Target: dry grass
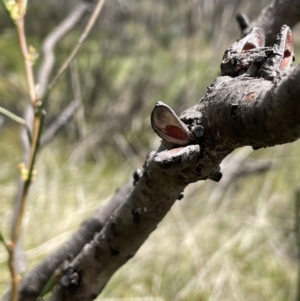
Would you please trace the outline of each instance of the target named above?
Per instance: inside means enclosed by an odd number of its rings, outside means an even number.
[[[148,297],[168,300],[294,300],[297,289],[296,284],[298,264],[296,257],[295,239],[293,230],[294,224],[294,211],[293,194],[300,177],[296,165],[292,172],[290,166],[297,163],[299,151],[299,144],[284,146],[261,152],[263,156],[271,157],[279,167],[262,175],[249,177],[238,181],[235,192],[225,191],[219,203],[209,202],[209,197],[217,185],[209,183],[201,183],[190,186],[183,201],[176,203],[167,217],[140,250],[135,258],[115,275],[99,300],[108,300],[113,297],[136,298]],[[294,174],[289,177],[284,175],[291,172]]]
[[[211,182],[201,182],[189,186],[182,201],[176,203],[166,218],[130,262],[117,272],[98,300],[132,300],[136,301],[185,300],[294,300],[297,288],[296,283],[298,265],[294,234],[294,210],[293,195],[300,178],[298,161],[300,149],[299,142],[252,153],[256,157],[265,157],[274,161],[274,168],[266,173],[236,180],[222,194],[220,199],[211,197],[219,185]],[[24,239],[25,253],[30,267],[62,243],[78,226],[82,221],[107,200],[114,190],[129,178],[132,171],[129,163],[116,156],[103,161],[78,167],[74,166],[70,153],[62,142],[52,144],[41,153],[38,164],[38,176],[30,196],[30,203],[24,225]],[[6,234],[9,220],[10,200],[14,195],[13,167],[17,163],[16,154],[9,162],[6,156],[1,157],[2,172],[11,177],[0,184],[2,202],[0,227]],[[0,285],[3,290],[8,277],[5,265],[6,253],[0,248]],[[10,151],[9,143],[4,143],[0,149]],[[7,139],[12,135],[5,135],[1,137]]]
[[[78,58],[78,65],[86,109],[89,130],[94,129],[85,141],[70,146],[69,141],[74,141],[76,126],[71,127],[64,133],[69,139],[57,139],[41,152],[37,165],[38,175],[30,194],[30,201],[24,223],[24,247],[29,269],[63,242],[78,226],[86,218],[109,199],[115,189],[130,179],[134,169],[141,166],[146,152],[157,147],[158,143],[150,129],[149,115],[156,101],[162,100],[171,105],[179,112],[198,101],[211,80],[216,77],[222,52],[238,35],[238,30],[232,18],[237,8],[231,3],[226,10],[214,13],[212,1],[206,1],[195,22],[196,33],[190,37],[185,36],[185,14],[186,4],[181,4],[180,9],[173,11],[173,2],[161,2],[154,7],[150,1],[134,1],[133,12],[126,23],[114,24],[115,19],[109,16],[105,30],[97,28],[95,36],[86,44]],[[294,192],[300,180],[300,143],[290,144],[250,153],[252,157],[271,159],[274,166],[269,172],[236,180],[220,192],[218,184],[207,181],[191,185],[185,190],[185,199],[176,203],[170,212],[132,260],[116,273],[97,300],[109,301],[214,301],[218,300],[227,301],[285,301],[296,300],[298,260],[294,232]],[[20,158],[18,129],[9,125],[0,131],[0,230],[8,237],[12,201],[15,193],[15,183],[18,173],[17,168]],[[12,32],[8,31],[0,40],[1,57],[0,62],[0,90],[2,105],[12,105],[21,111],[19,100],[23,97],[23,82],[21,64],[18,60]],[[73,96],[67,83],[61,82],[53,93],[47,109],[49,120],[58,113]],[[8,281],[5,249],[0,245],[0,296]],[[58,61],[67,54],[77,36],[73,35],[59,44]],[[235,1],[248,7],[250,16],[255,17],[261,9],[245,1]],[[96,93],[90,92],[97,86]],[[223,4],[223,0],[214,2]],[[238,154],[247,157],[245,153]]]

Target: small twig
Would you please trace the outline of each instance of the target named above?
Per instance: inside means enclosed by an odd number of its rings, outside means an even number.
[[[8,244],[5,239],[2,233],[0,231],[0,241],[4,246],[7,251],[8,252],[9,252],[9,248]]]
[[[48,89],[51,89],[56,83],[59,78],[63,73],[69,65],[72,60],[82,45],[83,41],[85,40],[92,28],[96,20],[102,9],[105,0],[99,0],[83,32],[79,38],[77,43],[61,67],[53,78],[49,85]]]
[[[7,110],[2,107],[0,107],[0,113],[16,122],[24,126],[26,126],[26,123],[24,119],[16,115],[8,110]]]
[[[47,129],[42,136],[40,142],[40,146],[42,147],[49,143],[55,135],[62,127],[64,125],[73,117],[74,113],[80,104],[80,100],[76,99],[75,99],[67,106],[57,118]]]
[[[54,64],[55,58],[54,53],[54,49],[56,45],[62,38],[64,36],[77,24],[83,15],[90,5],[89,3],[83,2],[78,4],[72,12],[51,32],[49,34],[45,39],[42,46],[43,54],[43,60],[40,68],[38,73],[39,93],[42,98],[47,90],[47,86],[49,82],[49,77],[51,73]]]
[[[243,32],[243,30],[244,30],[249,26],[250,22],[248,17],[247,16],[247,15],[241,13],[237,13],[235,17],[235,18],[237,22],[241,32]]]
[[[20,280],[20,277],[18,277],[16,269],[14,262],[14,260],[10,260],[8,261],[9,269],[11,276],[16,275],[15,277],[11,279],[12,283],[12,288],[11,299],[9,300],[15,300],[17,299],[12,299],[17,297],[17,295],[13,294],[14,292],[13,287],[14,289],[14,282],[16,286]],[[4,237],[2,233],[0,231],[0,241],[4,246],[8,254],[9,258],[14,258],[14,246],[11,242],[7,242]]]
[[[24,15],[22,15],[17,21],[17,29],[20,46],[24,62],[26,74],[27,82],[30,98],[31,101],[34,106],[36,105],[35,103],[37,99],[33,72],[32,67],[32,60],[30,59],[30,55],[28,49],[26,39],[24,28]],[[20,6],[22,5],[21,0],[20,3],[18,2]]]
[[[141,162],[131,146],[121,134],[118,133],[113,135],[113,138],[116,144],[122,152],[127,160],[132,165],[134,169],[137,169],[140,165],[141,167],[142,162]]]
[[[76,120],[80,139],[81,138],[85,136],[87,132],[86,128],[85,115],[83,102],[82,97],[80,82],[79,74],[76,60],[70,64],[71,78],[71,82],[74,98],[79,100],[80,103],[76,112]]]
[[[24,19],[25,11],[23,5],[23,1],[19,0],[17,3],[19,11],[19,15],[17,19],[15,19],[21,52],[23,57],[29,94],[32,106],[35,110],[35,115],[33,121],[33,131],[31,143],[30,158],[27,169],[28,171],[28,175],[22,186],[20,207],[18,209],[17,216],[11,236],[11,244],[8,252],[9,256],[8,263],[11,275],[11,292],[10,301],[17,301],[18,297],[18,292],[20,277],[16,268],[15,255],[15,247],[19,240],[23,218],[25,211],[27,201],[27,197],[31,182],[34,164],[37,152],[42,125],[42,121],[41,102],[36,92],[33,72],[32,67],[32,59],[28,50],[28,49],[24,27]]]
[[[32,124],[33,139],[29,135],[30,150],[25,151],[26,172],[27,176],[26,180],[20,180],[19,190],[15,216],[12,227],[11,240],[11,249],[9,253],[9,258],[8,262],[10,269],[12,282],[9,298],[10,301],[16,301],[18,297],[19,280],[16,254],[21,231],[22,222],[26,206],[28,193],[32,180],[33,168],[40,142],[41,131],[43,126],[43,107],[50,91],[46,89],[49,82],[49,78],[54,62],[53,49],[57,43],[81,18],[83,14],[91,4],[86,3],[81,3],[48,37],[43,45],[44,57],[37,81],[40,82],[39,90],[36,89],[32,67],[33,60],[32,53],[28,51],[24,29],[24,18],[25,10],[18,9],[22,13],[18,18],[14,18],[10,15],[16,26],[19,38],[21,50],[24,61],[30,98],[34,111],[34,115],[26,122],[27,126]],[[20,6],[24,4],[21,0],[15,3]],[[27,132],[31,133],[28,126]]]
[[[0,114],[1,114],[9,118],[18,123],[26,128],[26,130],[30,143],[32,139],[31,134],[30,128],[28,126],[25,120],[25,119],[22,118],[16,115],[8,110],[7,110],[2,107],[0,107]]]

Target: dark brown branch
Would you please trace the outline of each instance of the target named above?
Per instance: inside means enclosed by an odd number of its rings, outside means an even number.
[[[162,150],[168,146],[164,144],[157,153],[152,152],[147,159],[144,168],[143,174],[135,187],[126,200],[113,215],[103,229],[90,244],[86,246],[63,273],[64,285],[57,285],[53,295],[49,300],[82,301],[95,299],[115,271],[124,264],[132,257],[169,210],[180,194],[189,183],[210,178],[219,180],[218,165],[228,154],[238,147],[249,145],[256,147],[265,147],[293,141],[300,137],[300,104],[297,100],[300,91],[300,66],[296,66],[287,77],[278,84],[259,78],[252,78],[244,76],[232,78],[226,76],[217,78],[213,84],[209,87],[206,96],[195,106],[184,112],[180,117],[187,123],[194,125],[199,123],[205,127],[205,132],[200,144],[201,150],[198,145],[191,145],[180,151],[174,149],[173,160],[163,163],[164,154]],[[68,283],[74,284],[74,280],[79,285],[72,294],[69,289]]]
[[[66,107],[52,124],[48,127],[43,135],[42,135],[40,143],[41,147],[45,146],[46,144],[50,142],[59,130],[73,117],[76,110],[81,103],[81,101],[77,99],[75,99]]]
[[[238,24],[241,31],[242,32],[249,26],[250,22],[247,16],[241,13],[237,13],[235,17],[236,20]]]
[[[86,220],[78,230],[70,239],[55,251],[48,256],[25,276],[21,283],[20,289],[19,300],[26,301],[35,301],[51,276],[54,272],[64,261],[69,256],[77,256],[85,245],[91,241],[95,235],[97,233],[101,230],[114,211],[123,203],[126,197],[132,189],[133,187],[132,183],[128,183],[118,190],[114,196],[107,205],[104,206],[92,215],[88,220]]]
[[[194,145],[185,163],[177,164],[172,170],[160,168],[154,161],[155,154],[152,151],[147,159],[145,165],[143,174],[134,189],[128,196],[126,200],[115,212],[103,229],[90,244],[85,247],[80,254],[74,261],[71,268],[79,273],[80,281],[80,285],[75,294],[69,294],[67,290],[58,286],[50,300],[80,300],[82,301],[95,299],[99,293],[116,270],[134,256],[134,255],[141,245],[154,230],[184,189],[188,183],[196,181],[200,178],[194,172],[192,167],[196,164],[199,154],[199,147]]]
[[[285,24],[291,28],[295,26],[300,20],[300,2],[297,0],[273,0],[271,4],[263,10],[259,17],[255,20],[246,28],[244,32],[247,32],[251,28],[255,27],[259,27],[263,29],[265,33],[266,37],[266,45],[270,45],[274,42],[276,34],[280,31],[281,26]]]
[[[224,148],[228,150],[243,146],[249,145],[255,148],[272,146],[277,144],[281,144],[294,141],[299,138],[300,128],[300,102],[298,101],[300,90],[300,67],[298,64],[287,77],[278,84],[259,78],[252,78],[241,76],[236,78],[220,77],[208,88],[208,92],[203,100],[198,104],[185,112],[181,118],[188,119],[196,112],[201,112],[204,126],[210,133],[211,141],[213,147],[217,147],[217,151]]]

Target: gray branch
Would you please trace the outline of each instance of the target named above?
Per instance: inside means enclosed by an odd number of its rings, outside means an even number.
[[[42,46],[44,57],[38,73],[39,93],[41,98],[45,95],[47,88],[50,75],[54,64],[55,58],[53,52],[55,46],[62,38],[65,35],[76,25],[83,15],[86,10],[92,5],[86,2],[81,2],[57,28],[47,36]],[[23,182],[22,180],[18,179],[16,196],[14,201],[14,205],[12,221],[11,232],[13,232],[15,227],[16,219],[21,200],[21,194]],[[23,162],[27,164],[30,153],[30,145],[27,130],[22,127],[21,132],[22,152]],[[15,261],[17,270],[23,272],[25,269],[26,264],[20,240],[15,247],[15,254],[16,252]],[[33,109],[31,104],[28,104],[25,109],[24,116],[26,123],[30,128],[30,131],[33,123]]]
[[[264,9],[257,19],[250,23],[250,25],[243,31],[246,32],[251,28],[255,27],[259,27],[263,29],[265,33],[266,37],[266,45],[270,45],[274,42],[276,35],[280,30],[281,26],[285,24],[292,28],[299,22],[300,10],[300,4],[298,0],[273,0],[269,6]]]
[[[252,175],[264,172],[277,165],[270,159],[257,159],[249,158],[249,154],[252,152],[251,148],[243,148],[237,153],[231,154],[226,157],[223,161],[221,165],[221,169],[224,170],[224,174],[220,183],[216,183],[210,196],[209,201],[215,202],[219,201],[228,189],[231,191],[235,190],[238,179],[242,177],[248,177]]]
[[[63,110],[57,118],[46,130],[42,136],[40,142],[40,146],[43,147],[52,140],[52,139],[56,134],[64,125],[68,123],[69,120],[73,117],[76,110],[82,102],[78,99],[75,99]]]
[[[145,162],[143,173],[137,184],[122,205],[116,210],[100,233],[87,245],[62,273],[63,282],[58,284],[49,300],[54,301],[83,301],[95,299],[113,274],[133,256],[166,214],[187,185],[200,180],[213,179],[218,180],[220,175],[218,171],[220,162],[236,148],[249,145],[255,148],[271,146],[294,141],[300,137],[300,104],[297,100],[300,92],[300,65],[293,69],[289,75],[279,83],[275,83],[259,78],[252,78],[244,76],[232,78],[226,76],[217,78],[209,88],[206,95],[199,103],[182,114],[180,118],[191,125],[200,124],[204,126],[205,132],[200,145],[193,145],[185,147],[182,151],[174,150],[174,158],[164,163],[164,149],[169,147],[163,142],[158,152],[151,152]],[[69,287],[70,283],[78,285],[74,291]]]
[[[131,258],[167,213],[186,186],[190,183],[211,178],[216,180],[220,179],[219,165],[224,158],[235,149],[249,144],[255,148],[271,146],[294,141],[300,137],[300,121],[298,117],[300,112],[300,104],[297,100],[300,90],[300,69],[298,65],[284,80],[275,83],[259,78],[248,78],[241,76],[237,78],[223,77],[217,78],[209,88],[206,95],[199,103],[182,114],[181,119],[192,125],[200,124],[204,126],[205,132],[200,144],[186,147],[183,152],[175,151],[173,163],[164,164],[163,150],[169,146],[163,143],[160,149],[155,153],[150,153],[145,163],[143,173],[137,184],[126,199],[105,224],[100,233],[96,235],[92,241],[85,246],[81,245],[75,258],[61,273],[61,277],[64,281],[57,284],[49,300],[57,301],[92,300],[96,298],[115,271]],[[299,6],[295,0],[287,0],[283,1],[275,0],[251,26],[257,26],[263,28],[267,36],[268,45],[283,23],[293,26],[299,19]],[[71,290],[69,284],[77,284],[76,288]],[[66,251],[61,247],[63,255],[58,262],[66,255]],[[35,277],[37,273],[33,271],[31,276]],[[24,291],[30,291],[30,284]],[[56,268],[52,264],[51,271]],[[46,263],[41,269],[47,267]]]
[[[96,234],[101,231],[101,230],[112,214],[124,201],[132,189],[133,187],[132,183],[128,183],[116,192],[115,196],[110,200],[108,204],[94,213],[89,219],[84,222],[77,232],[72,235],[72,237],[55,251],[38,264],[36,267],[26,274],[21,283],[20,289],[19,300],[26,301],[35,301],[45,286],[47,282],[56,269],[70,256],[77,256],[85,245],[91,241]]]
[[[47,36],[44,41],[42,46],[43,54],[43,60],[39,70],[38,75],[39,91],[38,91],[41,98],[44,96],[48,86],[49,80],[54,63],[55,62],[54,49],[57,44],[62,38],[64,36],[79,22],[84,14],[90,6],[90,4],[86,2],[80,2],[68,16]]]

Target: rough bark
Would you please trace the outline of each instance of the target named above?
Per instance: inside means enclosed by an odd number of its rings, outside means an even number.
[[[181,115],[181,119],[190,125],[201,124],[206,129],[199,145],[191,145],[184,148],[179,155],[175,148],[173,163],[163,164],[163,151],[169,146],[163,143],[158,152],[151,152],[145,162],[143,173],[137,184],[125,201],[114,213],[100,233],[81,252],[62,273],[63,285],[56,285],[53,296],[48,300],[82,301],[95,299],[115,271],[134,255],[153,230],[154,230],[189,183],[210,178],[218,180],[219,176],[218,170],[219,164],[226,156],[236,148],[243,146],[250,145],[255,148],[271,146],[294,141],[300,137],[300,102],[297,101],[300,90],[300,66],[296,66],[284,79],[278,79],[275,83],[259,78],[254,78],[243,76],[232,78],[226,76],[217,78],[209,88],[204,98],[195,106],[187,110]]]
[[[257,19],[250,23],[250,25],[243,31],[246,32],[251,28],[255,27],[259,27],[263,29],[266,35],[266,45],[271,45],[275,39],[276,34],[280,31],[281,26],[285,24],[292,28],[295,24],[299,22],[300,14],[300,2],[297,0],[273,0],[269,6],[265,8]]]
[[[181,118],[190,124],[202,124],[206,129],[200,145],[186,147],[181,156],[173,155],[179,163],[165,166],[157,159],[168,146],[163,143],[159,151],[150,153],[145,163],[143,173],[137,184],[124,202],[124,195],[120,192],[122,204],[109,219],[100,233],[93,237],[101,228],[97,229],[83,235],[88,243],[93,236],[92,241],[83,248],[84,243],[78,244],[77,251],[71,254],[78,255],[61,274],[62,281],[57,285],[50,300],[93,300],[101,291],[114,272],[135,254],[138,249],[156,227],[188,184],[196,181],[211,178],[217,180],[221,177],[218,171],[220,162],[231,152],[236,148],[247,145],[251,145],[255,148],[271,146],[294,141],[300,137],[300,122],[298,117],[300,112],[300,103],[297,99],[299,94],[300,67],[296,66],[286,78],[273,83],[264,79],[240,77],[233,79],[229,77],[220,77],[209,87],[206,95],[199,103],[182,114]],[[279,1],[274,0],[270,6],[264,10],[257,20],[253,21],[249,27],[257,26],[263,28],[266,34],[267,44],[271,44],[283,23],[292,27],[300,18],[300,6],[298,1],[292,0]],[[26,282],[31,276],[32,285],[46,270],[49,276],[68,255],[64,245],[56,253],[50,256],[35,269],[29,273],[22,283],[23,294],[30,293],[25,299],[21,293],[19,300],[34,300],[42,288],[41,284],[37,285],[34,294],[30,295],[31,286]],[[61,254],[54,265],[49,264],[57,254]],[[76,243],[77,239],[72,237],[67,245],[71,246]],[[73,280],[77,281],[74,288],[70,286]]]
[[[95,234],[101,230],[112,214],[124,200],[133,187],[132,183],[128,183],[116,192],[115,196],[111,199],[109,203],[98,210],[87,220],[82,225],[77,232],[73,234],[71,238],[55,251],[49,255],[25,276],[21,283],[19,300],[26,301],[35,301],[51,276],[58,267],[70,256],[74,257],[78,255],[84,246],[92,240]]]

